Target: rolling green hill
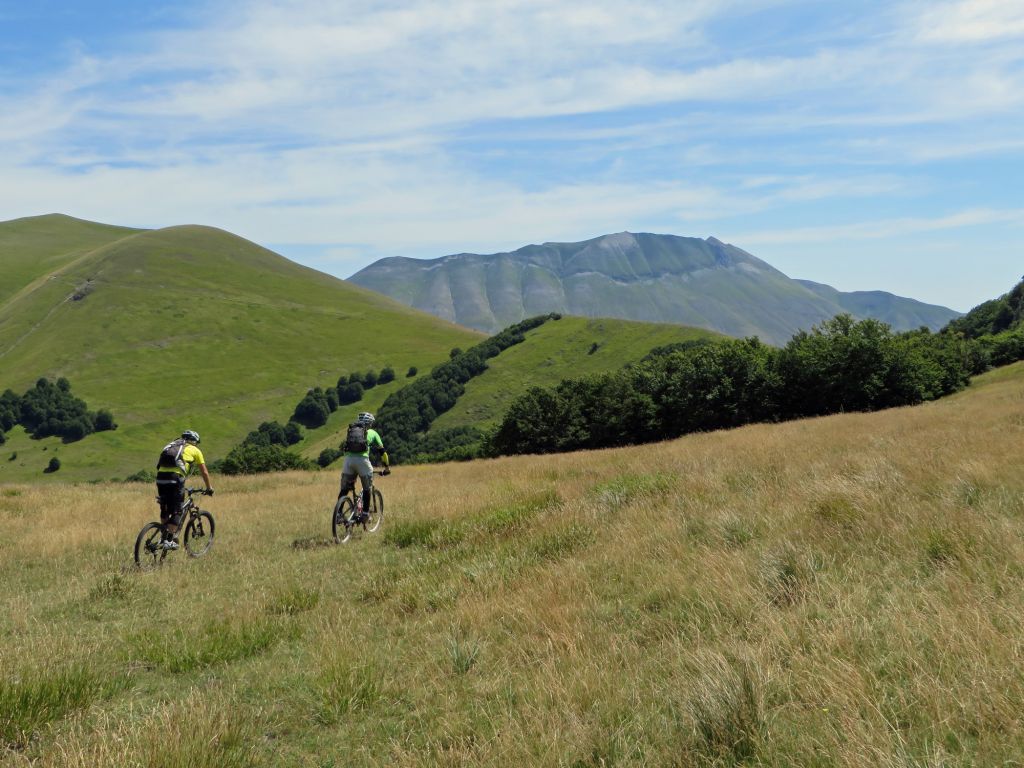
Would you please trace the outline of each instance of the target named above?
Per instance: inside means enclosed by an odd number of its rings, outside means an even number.
[[[383,296],[297,264],[237,236],[210,227],[184,226],[152,231],[123,229],[53,215],[0,223],[0,388],[22,392],[40,377],[66,377],[91,409],[110,409],[119,425],[117,431],[94,434],[77,443],[63,444],[57,439],[31,440],[17,427],[0,450],[0,482],[43,478],[41,471],[53,454],[61,459],[60,479],[119,478],[151,465],[156,445],[188,426],[202,433],[209,460],[223,455],[262,420],[285,420],[308,387],[334,385],[341,373],[391,366],[404,373],[410,365],[425,370],[447,357],[452,346],[470,346],[485,336],[413,310]],[[366,400],[372,405],[388,394],[385,387]]]
[[[557,321],[546,323],[528,332],[524,343],[511,347],[489,362],[488,371],[466,384],[466,391],[454,408],[441,416],[433,423],[432,431],[467,425],[486,426],[497,422],[516,395],[533,386],[549,387],[564,379],[616,370],[643,357],[654,347],[719,336],[713,332],[679,325],[646,323],[613,319],[594,319],[564,317]]]

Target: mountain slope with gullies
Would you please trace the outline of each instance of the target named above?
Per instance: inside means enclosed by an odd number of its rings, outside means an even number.
[[[654,234],[622,232],[575,243],[547,243],[489,255],[461,253],[430,260],[395,257],[382,259],[351,276],[348,280],[446,320],[490,333],[530,316],[550,312],[587,317],[606,317],[702,327],[735,337],[756,336],[769,343],[782,345],[795,333],[846,311],[858,318],[874,317],[902,330],[926,326],[935,331],[960,314],[950,309],[880,292],[843,293],[829,287],[790,278],[767,263],[741,249],[717,240]]]

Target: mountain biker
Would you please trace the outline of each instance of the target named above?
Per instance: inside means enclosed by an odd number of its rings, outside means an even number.
[[[374,414],[367,412],[360,412],[355,421],[349,425],[347,436],[343,448],[345,455],[342,471],[339,499],[354,488],[356,474],[360,478],[362,489],[362,508],[369,511],[373,480],[373,467],[370,460],[370,449],[374,447],[380,450],[382,463],[384,467],[382,474],[390,474],[389,459],[379,434],[372,428],[375,423]]]
[[[165,527],[166,534],[162,545],[164,549],[172,550],[178,549],[177,534],[180,523],[180,513],[185,497],[185,480],[195,466],[199,467],[206,486],[206,492],[209,496],[214,493],[204,457],[198,446],[200,442],[200,435],[192,430],[185,430],[179,439],[173,441],[166,446],[161,453],[157,465],[156,485],[161,514],[161,521]]]

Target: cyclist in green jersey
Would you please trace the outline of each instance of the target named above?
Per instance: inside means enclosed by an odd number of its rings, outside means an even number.
[[[370,458],[370,451],[375,448],[381,452],[381,461],[384,467],[382,474],[390,474],[389,459],[380,436],[373,428],[375,418],[372,413],[362,412],[349,427],[344,448],[345,456],[342,469],[340,495],[345,495],[354,487],[356,475],[361,479],[363,509],[369,509],[373,483],[373,468]]]

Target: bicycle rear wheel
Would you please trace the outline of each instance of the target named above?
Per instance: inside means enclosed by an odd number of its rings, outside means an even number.
[[[205,554],[213,544],[215,527],[212,515],[205,511],[201,511],[190,518],[185,528],[183,539],[183,546],[190,557],[199,557]]]
[[[332,518],[332,535],[337,543],[345,543],[352,538],[358,527],[354,521],[355,507],[352,498],[346,495],[339,498],[333,511]]]
[[[372,494],[370,509],[366,522],[366,530],[371,533],[378,530],[382,522],[384,514],[384,503],[382,495],[380,491],[374,488]]]
[[[134,549],[134,559],[138,568],[142,570],[153,570],[161,565],[168,551],[162,547],[164,536],[164,528],[162,524],[157,522],[150,522],[143,527],[137,537]]]

